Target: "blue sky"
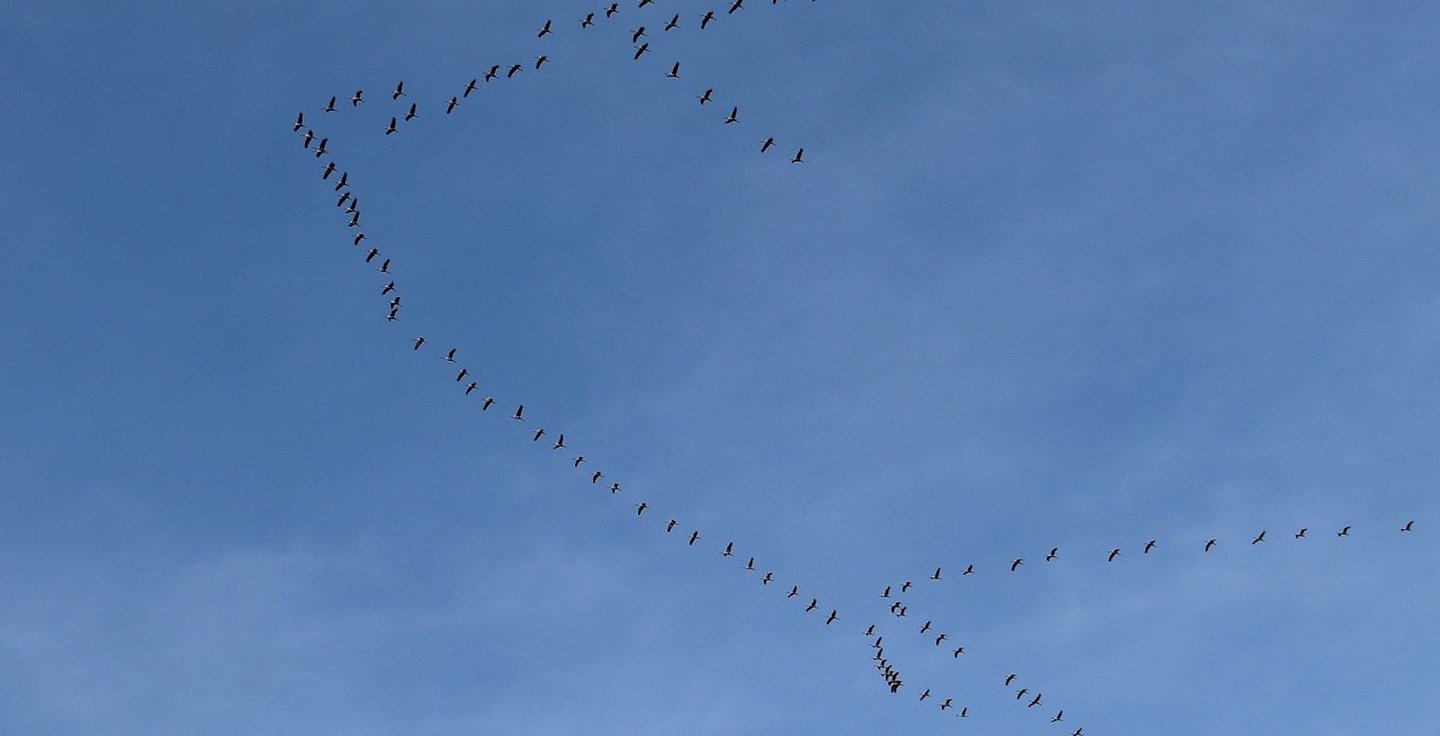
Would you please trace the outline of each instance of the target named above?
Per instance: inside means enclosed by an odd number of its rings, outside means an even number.
[[[732,16],[722,3],[661,0],[581,31],[577,21],[603,3],[150,3],[142,7],[21,0],[0,7],[0,225],[7,300],[0,341],[0,733],[33,734],[783,734],[980,732],[1025,734],[1434,733],[1440,729],[1438,454],[1440,274],[1440,10],[1427,3],[1164,4],[749,2]],[[349,175],[369,244],[393,260],[389,277],[364,262],[320,166],[332,158]],[[906,686],[892,696],[873,668],[863,628],[874,622]],[[442,102],[499,62],[527,69],[482,87],[447,117]],[[380,131],[403,107],[385,94],[401,79],[421,115],[390,137]],[[300,110],[330,148],[318,161],[289,127]],[[907,618],[892,618],[878,592],[909,579]],[[623,486],[612,496],[568,462],[575,452]],[[916,631],[925,619],[967,648],[958,660]],[[465,397],[442,353],[451,346],[479,389]],[[917,697],[925,687],[970,709],[965,722]],[[380,288],[393,277],[404,302],[390,324]],[[629,32],[644,24],[652,52],[635,62]],[[1013,698],[1021,684],[1045,698],[1033,711]]]

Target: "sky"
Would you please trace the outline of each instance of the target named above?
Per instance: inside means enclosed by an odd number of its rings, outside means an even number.
[[[579,27],[600,2],[10,2],[0,5],[0,255],[7,295],[0,344],[0,734],[1065,734],[1440,733],[1440,455],[1435,429],[1440,407],[1440,7],[1420,2],[1141,3],[749,1],[658,0]],[[872,623],[904,685],[893,695],[874,665]],[[363,216],[356,229],[335,202],[341,170]],[[503,69],[446,115],[443,103],[496,63]],[[393,323],[381,289],[392,279],[403,302]],[[324,157],[302,147],[304,129],[328,139]],[[413,101],[420,117],[382,132]]]

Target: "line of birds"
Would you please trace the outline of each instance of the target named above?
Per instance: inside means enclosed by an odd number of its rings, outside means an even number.
[[[481,75],[470,79],[457,94],[452,95],[442,104],[448,116],[481,85],[502,78],[510,79],[525,69],[525,63],[494,64]],[[411,101],[403,111],[390,116],[389,121],[380,131],[387,136],[401,132],[403,125],[420,117],[418,102]],[[640,39],[647,36],[646,26],[641,25],[630,32],[631,44],[636,44],[632,59],[638,60],[651,50],[649,42],[640,43]],[[702,108],[714,102],[715,88],[706,88],[696,98]],[[340,96],[332,95],[322,110],[326,113],[334,113],[343,107]],[[759,142],[759,153],[767,153],[778,144],[774,136],[767,136]],[[405,90],[405,83],[401,79],[389,94],[392,101],[409,96]],[[739,124],[739,105],[733,105],[723,121],[725,125]],[[349,98],[350,107],[357,108],[365,102],[364,89],[357,89]],[[554,20],[547,20],[537,31],[537,38],[543,38],[554,33]],[[681,62],[675,61],[663,77],[669,79],[680,79]],[[533,69],[539,71],[550,59],[549,55],[541,53],[533,59]],[[302,110],[297,115],[292,127],[297,131],[306,128],[305,114]],[[805,147],[799,147],[789,160],[793,164],[804,163]],[[679,15],[675,14],[664,26],[666,32],[679,26]],[[596,13],[589,13],[581,23],[582,28],[592,27]],[[613,3],[602,13],[608,18],[618,13],[618,3]],[[711,10],[701,17],[700,27],[704,28],[715,16]],[[304,143],[306,149],[315,136],[313,130],[307,128]],[[323,139],[316,151],[317,158],[325,155],[324,147],[328,139]],[[639,8],[652,3],[647,1],[642,3]],[[730,13],[740,8],[732,5]]]
[[[1204,553],[1208,553],[1215,549],[1219,543],[1219,537],[1206,538],[1198,547]],[[1151,538],[1141,547],[1141,555],[1147,557],[1158,548],[1158,538]],[[1006,564],[1011,573],[1015,573],[1026,563],[1027,557],[1014,557]],[[1042,558],[1045,563],[1051,563],[1060,559],[1060,547],[1051,547]],[[1123,555],[1121,547],[1112,547],[1104,555],[1106,561],[1112,563]],[[1257,546],[1266,543],[1268,530],[1262,530],[1251,539],[1248,546]],[[1335,532],[1335,538],[1342,539],[1350,537],[1354,525],[1345,525]],[[1296,541],[1309,539],[1310,527],[1303,527],[1292,534]],[[933,572],[926,576],[929,580],[938,582],[942,580],[943,566],[937,566]],[[1400,533],[1411,533],[1414,529],[1415,520],[1409,520],[1397,528]],[[969,563],[958,573],[962,577],[976,574],[975,564]],[[914,584],[911,580],[907,580],[900,587],[906,591]],[[881,597],[889,597],[892,586],[886,586]]]

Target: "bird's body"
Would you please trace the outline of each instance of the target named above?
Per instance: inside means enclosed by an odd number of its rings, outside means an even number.
[[[492,397],[486,397],[482,403],[481,407],[482,411],[486,411],[495,403],[495,399]]]
[[[1263,529],[1251,542],[1252,546],[1263,542],[1266,533]]]
[[[796,164],[803,163],[804,148],[799,148],[791,160],[791,163]]]
[[[392,92],[392,100],[398,100],[398,96],[404,96],[403,86],[404,84],[403,80],[399,82]]]
[[[523,413],[524,409],[524,405],[520,404],[512,415],[512,420],[522,421],[524,420]]]
[[[1143,550],[1143,554],[1147,554],[1156,546],[1157,540],[1153,539],[1147,542]]]
[[[1115,548],[1110,551],[1107,558],[1107,562],[1113,562],[1113,560],[1121,554],[1120,548]]]
[[[730,113],[725,120],[725,124],[733,124],[738,122],[738,106],[735,106]]]
[[[1010,568],[1012,572],[1016,571],[1023,563],[1023,558],[1017,558],[1012,561]]]
[[[1337,537],[1345,537],[1349,536],[1351,526],[1345,526],[1337,533]]]
[[[1213,537],[1212,539],[1207,540],[1204,546],[1204,551],[1209,552],[1214,547],[1217,542]]]

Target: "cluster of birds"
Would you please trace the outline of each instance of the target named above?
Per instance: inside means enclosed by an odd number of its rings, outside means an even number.
[[[527,68],[527,64],[513,62],[506,64],[493,64],[480,75],[469,79],[458,92],[442,102],[445,114],[450,115],[482,85],[502,78],[511,79]],[[409,101],[407,107],[404,103],[381,130],[387,136],[399,133],[406,124],[420,117],[418,102]],[[647,26],[642,24],[628,32],[634,50],[631,58],[638,61],[651,51]],[[579,23],[582,29],[594,27],[597,16],[609,20],[620,13],[619,3],[611,3],[601,11],[588,13]],[[536,37],[541,40],[557,32],[557,26],[551,18],[537,29]],[[706,88],[695,97],[702,108],[715,102],[715,88]],[[720,17],[713,9],[699,16],[697,27],[703,30]],[[326,113],[335,113],[344,106],[339,95],[332,95],[322,110]],[[767,134],[758,144],[759,153],[766,154],[778,144],[775,137]],[[728,126],[740,123],[739,105],[732,105],[722,122]],[[392,102],[409,97],[402,79],[390,92]],[[538,72],[550,59],[550,55],[542,53],[535,56],[528,66]],[[357,89],[348,99],[351,108],[357,108],[366,101],[363,89]],[[681,62],[674,61],[663,76],[668,79],[681,79]],[[681,27],[681,16],[676,12],[662,27],[665,33]],[[793,164],[804,163],[805,148],[799,146],[789,160]],[[744,7],[744,0],[733,0],[725,14],[732,15]],[[297,131],[307,126],[303,111],[298,113],[293,125]],[[639,0],[639,9],[654,4],[654,0]],[[306,147],[314,136],[313,130],[306,129]],[[323,155],[324,138],[316,156]],[[781,0],[772,0],[772,5],[778,5]]]
[[[392,259],[375,247],[366,247],[358,199],[351,186],[350,175],[332,158],[323,165],[320,178],[333,186],[354,248],[385,278],[378,291],[385,304],[385,320],[398,322],[403,302],[396,282],[391,275]],[[551,452],[558,453],[582,481],[618,497],[623,485],[589,462],[584,454],[572,453],[565,433],[534,425],[523,403],[516,402],[509,417],[535,445],[543,441]],[[757,566],[757,558],[747,555],[741,571],[755,574],[760,585],[786,592],[781,600],[798,599],[803,614],[811,614],[827,628],[842,620],[837,608],[821,604],[820,597],[802,589],[798,583],[778,583],[775,570]],[[446,346],[439,361],[452,371],[445,374],[465,398],[474,396],[481,412],[489,412],[499,400],[483,392],[469,368],[459,362],[460,348]],[[884,633],[871,623],[862,632],[870,644],[873,664],[890,692],[898,694],[905,685],[902,674],[885,654]],[[494,65],[445,102],[445,114],[450,114],[482,84],[515,76],[525,69],[523,64]],[[417,102],[400,102],[409,96],[402,80],[390,92],[391,102],[402,105],[383,130],[390,136],[420,116]],[[967,648],[927,620],[916,628],[925,641],[959,661]],[[307,126],[303,112],[297,115],[291,129],[298,134],[303,130],[302,149],[320,160],[330,154],[328,139]],[[639,500],[631,507],[636,518],[663,520],[664,534],[671,535],[681,528],[678,518],[658,513],[647,500]],[[919,702],[931,700],[943,711],[951,711],[958,718],[969,718],[969,705],[956,705],[956,697],[938,695],[928,686],[919,692]],[[889,610],[897,625],[910,618],[907,605],[892,595],[892,586],[886,586],[880,597],[889,601]],[[635,61],[650,53],[647,28],[643,24],[630,32]],[[1014,699],[1030,709],[1042,707],[1042,693],[1020,686]],[[608,19],[620,13],[618,2],[581,19],[580,28],[591,28],[599,16]],[[698,546],[702,538],[699,529],[677,535],[688,549]],[[410,351],[418,353],[434,344],[422,334],[409,340]],[[727,541],[719,551],[720,558],[740,558],[733,541]],[[548,20],[536,30],[540,40],[556,32],[554,21]],[[704,29],[721,16],[710,10],[699,17],[698,28]],[[349,96],[350,107],[357,108],[366,102],[362,89]],[[330,98],[323,112],[334,113],[342,106],[338,95]],[[713,89],[707,89],[697,97],[701,106],[713,103]],[[1027,560],[1017,556],[1009,562],[1010,573],[1017,573]],[[730,126],[738,122],[739,107],[733,106],[724,122]],[[665,32],[680,26],[678,13],[662,25]],[[540,70],[550,59],[542,53],[534,58],[533,69]],[[1150,539],[1140,553],[1147,556],[1157,548],[1158,540]],[[1058,546],[1043,556],[1047,564],[1060,559]],[[744,0],[732,0],[727,16],[744,8]],[[665,76],[679,79],[681,66],[676,61]],[[762,154],[776,145],[772,136],[761,141]],[[1051,715],[1050,723],[1064,723],[1064,708]],[[1106,558],[1113,563],[1122,553],[1119,547],[1110,549]],[[1002,682],[1007,689],[1015,685],[1017,674],[1011,673]],[[1210,552],[1219,542],[1214,537],[1205,541],[1203,551]],[[936,582],[944,580],[940,566],[927,578]],[[976,573],[974,564],[969,564],[958,574],[965,577]],[[901,594],[909,592],[914,582],[906,580],[898,586]],[[1266,542],[1264,530],[1251,540],[1251,546]],[[803,161],[803,147],[791,158],[795,164]],[[638,0],[639,9],[654,4],[656,0]],[[1306,539],[1308,528],[1295,532],[1295,539]],[[1345,526],[1336,536],[1349,537],[1351,527]],[[1412,531],[1413,521],[1400,528],[1403,533]],[[1075,729],[1072,736],[1083,736],[1083,727]]]

